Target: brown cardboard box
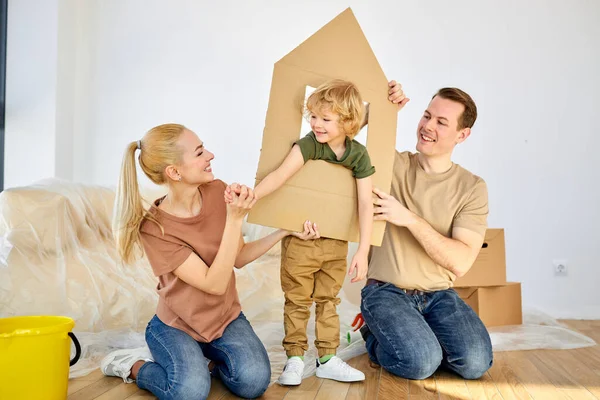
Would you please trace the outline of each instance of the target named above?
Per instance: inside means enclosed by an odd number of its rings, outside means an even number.
[[[456,279],[454,283],[455,287],[493,286],[506,285],[506,267],[505,246],[504,229],[488,229],[486,232],[484,242],[477,258],[470,270],[462,277]]]
[[[510,282],[503,286],[485,287],[475,287],[455,288],[459,295],[479,316],[487,328],[488,327],[507,325],[518,325],[522,324],[521,283]]]
[[[387,98],[387,79],[360,27],[352,11],[348,8],[275,64],[256,180],[256,185],[269,173],[278,167],[289,152],[294,142],[300,138],[300,128],[303,115],[302,110],[307,86],[316,87],[330,79],[335,78],[350,80],[357,86],[365,102],[369,102],[369,117],[367,147],[376,172],[372,177],[373,185],[386,193],[390,192],[395,149],[397,113],[396,108]],[[248,222],[276,228],[300,231],[305,220],[317,221],[321,236],[357,242],[359,238],[356,184],[349,169],[323,161],[311,160],[281,188],[258,202],[249,213]],[[384,221],[375,221],[370,244],[380,246],[385,226]]]

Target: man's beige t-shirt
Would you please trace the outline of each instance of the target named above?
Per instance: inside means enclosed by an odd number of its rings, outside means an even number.
[[[236,287],[235,274],[233,270],[228,288],[223,295],[214,295],[198,290],[176,277],[173,272],[178,267],[187,259],[192,252],[202,259],[209,267],[213,263],[220,246],[226,219],[226,207],[223,196],[226,185],[220,179],[198,187],[203,201],[199,215],[189,218],[181,218],[168,214],[157,207],[164,198],[157,199],[149,211],[157,218],[164,230],[164,236],[157,224],[149,220],[144,221],[140,229],[143,246],[154,273],[159,279],[158,289],[159,299],[157,310],[157,316],[163,323],[186,332],[196,340],[202,342],[209,342],[221,337],[227,325],[239,316],[241,308]]]
[[[418,162],[417,155],[409,152],[396,152],[391,194],[410,210],[425,220],[437,231],[447,237],[451,237],[453,227],[467,228],[484,236],[487,226],[488,204],[487,187],[484,180],[456,164],[444,173],[432,175],[426,173]],[[394,225],[387,222],[381,247],[372,247],[368,273],[369,278],[391,283],[403,289],[416,289],[426,291],[443,290],[451,287],[456,277],[453,273],[435,263],[429,256],[407,228]]]

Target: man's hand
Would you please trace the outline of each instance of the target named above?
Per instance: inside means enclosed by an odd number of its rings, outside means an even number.
[[[417,222],[417,218],[415,214],[410,211],[395,198],[391,196],[374,187],[373,192],[379,197],[374,200],[374,220],[383,220],[398,226],[407,226],[416,222]]]
[[[289,232],[290,235],[297,237],[302,240],[311,240],[320,238],[320,233],[318,230],[316,223],[312,223],[307,220],[304,224],[304,232]]]
[[[388,98],[392,103],[397,104],[399,112],[410,100],[410,99],[406,97],[402,89],[402,85],[398,83],[394,80],[393,80],[388,83],[389,90],[388,91],[389,96]]]
[[[368,268],[368,251],[357,251],[352,259],[348,274],[352,275],[356,269],[356,276],[350,281],[353,283],[363,280],[366,276]]]

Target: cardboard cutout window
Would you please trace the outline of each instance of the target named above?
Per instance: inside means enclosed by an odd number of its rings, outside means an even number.
[[[303,116],[301,105],[306,96],[306,86],[316,87],[331,79],[344,79],[354,83],[369,106],[368,140],[367,149],[376,172],[372,177],[373,185],[386,193],[390,191],[395,150],[397,110],[387,98],[387,80],[352,11],[348,8],[275,64],[256,180],[256,184],[280,165],[297,139]],[[248,222],[275,228],[300,231],[304,221],[311,220],[318,224],[323,237],[358,242],[359,234],[356,183],[350,170],[327,162],[310,160],[283,186],[257,203],[248,215]],[[385,222],[375,221],[370,244],[381,246],[385,226]]]

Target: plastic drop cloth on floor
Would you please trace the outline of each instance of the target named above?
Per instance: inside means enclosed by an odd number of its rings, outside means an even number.
[[[125,330],[128,336],[135,336],[144,329],[155,310],[158,297],[156,293],[156,280],[144,259],[131,266],[124,267],[119,261],[111,229],[112,214],[115,192],[111,188],[70,183],[59,179],[48,179],[26,187],[10,188],[0,193],[0,317],[24,315],[63,315],[75,319],[74,332],[81,338],[86,352],[81,360],[71,369],[74,374],[83,374],[97,368],[98,364],[90,354],[105,354],[112,344],[122,342],[115,333]],[[96,343],[90,349],[89,343]]]
[[[111,188],[74,184],[52,178],[27,187],[10,189],[0,193],[0,317],[20,315],[64,315],[73,318],[76,323],[74,330],[82,345],[82,358],[70,371],[70,377],[83,376],[97,369],[102,358],[112,350],[145,346],[144,333],[147,323],[155,312],[157,300],[156,287],[157,281],[144,257],[132,265],[124,266],[119,262],[110,228],[115,191]],[[265,255],[236,273],[238,291],[244,312],[267,349],[272,364],[272,381],[279,376],[286,359],[281,343],[283,336],[283,310],[284,298],[279,284],[280,248],[278,244]],[[564,349],[591,346],[595,344],[590,338],[571,330],[539,312],[525,309],[523,326],[494,328],[490,330],[494,350],[501,351],[547,348]],[[338,309],[341,324],[339,356],[346,361],[365,352],[364,342],[358,333],[352,333],[352,343],[346,342],[346,333],[352,330],[351,324],[359,310],[360,289],[364,283],[351,284],[348,276],[340,294],[341,303]],[[305,357],[305,376],[315,373],[314,324],[314,306],[308,326],[309,350]],[[243,230],[247,242],[270,233],[271,229],[245,223]],[[145,198],[152,200],[160,196],[161,190],[151,189],[145,192]],[[356,248],[356,244],[350,244],[349,261]]]

